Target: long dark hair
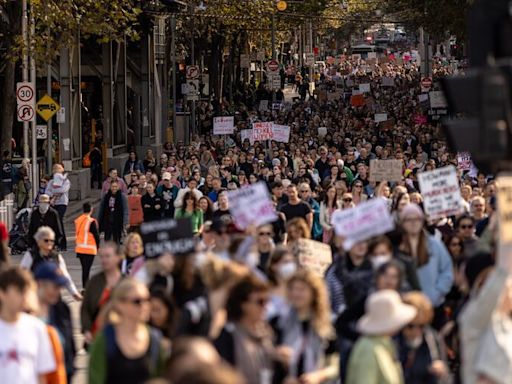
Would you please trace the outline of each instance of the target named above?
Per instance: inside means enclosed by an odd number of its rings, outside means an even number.
[[[183,199],[183,210],[185,211],[187,207],[187,201],[189,198],[194,200],[194,210],[197,210],[198,206],[198,201],[195,195],[192,191],[187,191],[184,196]]]
[[[165,328],[160,329],[165,337],[170,338],[173,336],[176,324],[176,320],[177,310],[176,305],[171,297],[164,289],[160,288],[156,288],[151,290],[151,299],[156,299],[160,301],[166,308],[168,312],[167,321]]]
[[[323,201],[327,208],[335,208],[337,203],[337,192],[335,187],[333,186],[335,185],[330,185],[325,188]],[[328,196],[328,192],[330,189],[334,189],[336,194],[335,195],[332,206],[329,206]]]

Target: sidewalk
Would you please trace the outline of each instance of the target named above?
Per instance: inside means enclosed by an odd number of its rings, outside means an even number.
[[[96,209],[101,199],[101,190],[93,189],[95,190],[91,190],[91,194],[84,199],[75,201],[71,201],[69,202],[64,221],[65,221],[64,225],[65,224],[71,223],[82,213],[83,205],[84,203],[89,202],[96,211]]]

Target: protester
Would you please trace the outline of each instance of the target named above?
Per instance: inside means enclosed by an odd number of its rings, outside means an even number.
[[[98,216],[99,220],[99,231],[104,233],[105,242],[113,239],[116,243],[120,243],[123,230],[129,226],[129,215],[127,198],[119,189],[119,184],[117,181],[113,181],[108,184],[110,184],[110,188],[101,199]]]
[[[94,336],[100,327],[100,314],[105,306],[109,301],[112,291],[120,281],[122,276],[120,268],[122,257],[118,245],[113,242],[106,242],[99,250],[99,258],[102,271],[91,278],[86,285],[83,297],[83,302],[81,308],[81,329],[85,339],[85,344],[90,344]]]
[[[138,229],[144,220],[144,217],[142,205],[142,197],[139,193],[139,188],[138,184],[132,186],[130,190],[130,194],[127,196],[127,200],[129,213],[129,231],[132,232],[138,230]]]
[[[403,303],[397,292],[390,290],[382,290],[371,295],[366,304],[366,313],[357,323],[358,330],[363,335],[356,343],[350,355],[347,371],[346,384],[392,384],[404,382],[402,370],[398,361],[396,348],[391,338],[415,318],[417,311],[414,307]]]
[[[287,189],[288,197],[289,199],[287,204],[283,205],[281,212],[285,215],[287,222],[295,218],[301,218],[305,220],[311,231],[313,224],[313,212],[309,204],[300,200],[298,193],[297,185],[291,184]]]
[[[183,198],[184,203],[182,207],[177,209],[174,216],[176,219],[185,218],[190,218],[192,226],[192,231],[194,235],[199,235],[203,228],[203,211],[199,208],[196,196],[192,191],[188,191]]]
[[[29,246],[33,246],[35,244],[34,239],[35,234],[40,227],[46,226],[51,228],[55,234],[57,242],[56,244],[62,244],[62,239],[64,236],[62,225],[58,212],[50,206],[50,198],[47,194],[40,195],[39,206],[33,210],[30,219],[28,230],[27,238]]]
[[[111,168],[110,170],[109,168],[108,176],[103,183],[102,188],[102,197],[108,192],[111,190],[111,184],[116,181],[118,185],[118,189],[120,189],[122,193],[126,194],[128,192],[126,184],[124,180],[118,176],[118,174],[117,169],[113,168]]]
[[[50,197],[50,201],[52,205],[59,214],[60,222],[63,229],[62,240],[59,244],[64,252],[67,248],[67,242],[63,222],[66,210],[69,203],[69,192],[71,184],[65,173],[64,167],[60,164],[55,164],[53,167],[53,177],[48,184],[45,193]]]
[[[164,372],[164,362],[167,355],[163,347],[161,333],[145,325],[150,316],[150,296],[146,287],[132,278],[126,278],[115,287],[109,303],[110,308],[108,322],[96,337],[91,346],[89,366],[89,383],[111,383],[115,382],[130,383],[142,383],[149,379],[162,376]]]
[[[97,222],[92,216],[93,210],[90,203],[83,203],[83,214],[78,217],[75,221],[76,244],[75,249],[76,254],[80,261],[82,268],[82,287],[85,287],[88,280],[90,271],[100,242],[99,230]]]
[[[56,371],[56,363],[45,324],[34,316],[24,313],[25,299],[27,292],[34,283],[29,273],[19,268],[15,267],[0,272],[0,349],[1,373],[2,381],[6,383],[40,383],[46,381],[46,375]]]
[[[339,208],[338,205],[337,193],[334,186],[329,186],[325,191],[324,198],[320,205],[320,223],[323,229],[323,234],[322,241],[325,243],[330,243],[332,239],[333,235],[333,226],[331,222],[331,217],[334,211]]]
[[[287,295],[287,281],[294,275],[298,268],[297,262],[295,257],[286,247],[280,246],[273,250],[266,266],[266,275],[268,276],[270,287],[270,294],[269,303],[267,307],[267,320],[276,317],[288,308]]]
[[[67,280],[66,287],[76,300],[81,300],[82,298],[76,287],[76,286],[69,273],[63,256],[55,251],[55,233],[49,226],[41,226],[34,235],[35,244],[32,248],[26,251],[19,265],[24,269],[34,272],[41,263],[48,261],[57,264],[60,270]]]
[[[134,172],[137,172],[144,173],[145,169],[143,163],[139,160],[136,152],[134,151],[130,151],[129,156],[125,163],[123,173],[123,177]]]
[[[5,225],[1,220],[0,222],[0,271],[6,267],[10,266],[11,261],[10,257],[9,240],[9,234]]]
[[[122,262],[121,269],[122,275],[128,275],[132,274],[132,268],[137,260],[143,261],[143,256],[144,250],[143,241],[140,234],[133,232],[128,234],[125,240],[124,252],[124,256]]]
[[[144,220],[145,222],[149,222],[161,219],[162,215],[162,209],[163,205],[161,197],[155,192],[155,186],[152,182],[148,182],[146,189],[147,193],[142,197],[141,202],[143,208]]]

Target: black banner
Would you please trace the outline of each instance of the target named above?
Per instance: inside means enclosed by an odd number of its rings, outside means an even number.
[[[181,219],[167,219],[143,223],[140,228],[144,244],[145,254],[146,258],[155,258],[166,252],[169,252],[175,255],[182,255],[194,251],[197,239],[193,234],[191,221],[188,217]]]

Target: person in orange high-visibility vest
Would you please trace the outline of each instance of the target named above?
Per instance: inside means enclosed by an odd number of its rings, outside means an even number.
[[[75,251],[81,263],[82,269],[82,285],[84,289],[88,280],[91,267],[93,263],[99,245],[100,239],[97,221],[92,216],[92,207],[90,203],[83,203],[83,212],[75,221],[76,242]]]

